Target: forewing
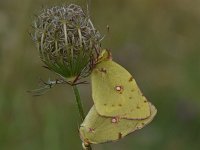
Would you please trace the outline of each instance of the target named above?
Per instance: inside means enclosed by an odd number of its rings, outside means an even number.
[[[134,79],[130,73],[124,68],[115,62],[111,60],[105,60],[107,61],[103,61],[96,65],[97,66],[93,69],[92,76],[92,95],[96,109],[99,114],[103,116],[112,117],[116,116],[117,117],[129,119],[136,119],[134,120],[148,118],[150,115],[150,110],[147,99],[143,96]]]

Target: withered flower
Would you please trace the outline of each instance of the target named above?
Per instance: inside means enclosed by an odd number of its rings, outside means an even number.
[[[94,60],[97,58],[100,51],[100,46],[101,36],[99,32],[95,28],[92,23],[88,14],[83,11],[81,7],[73,4],[68,5],[59,7],[57,6],[47,9],[43,9],[40,14],[36,16],[35,20],[33,24],[33,29],[31,32],[33,39],[37,46],[41,60],[42,60],[47,68],[55,72],[72,84],[76,83],[80,79],[88,76],[91,72],[93,65]]]

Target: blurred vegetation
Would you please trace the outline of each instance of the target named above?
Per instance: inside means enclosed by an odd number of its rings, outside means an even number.
[[[110,25],[110,31],[103,43],[103,47],[108,48],[112,51],[114,59],[125,67],[133,74],[144,94],[158,109],[158,113],[153,122],[142,130],[138,131],[115,143],[110,143],[94,146],[94,150],[122,150],[120,149],[130,150],[134,149],[141,150],[199,150],[200,132],[200,51],[200,15],[200,0],[150,0],[92,0],[91,7],[91,14],[93,22],[101,32],[106,34],[106,25]],[[55,75],[41,67],[42,65],[35,47],[28,34],[33,17],[43,6],[48,7],[58,4],[71,3],[71,2],[85,6],[85,0],[68,0],[70,1],[59,0],[55,1],[51,0],[0,0],[0,7],[0,84],[0,150],[64,150],[73,149],[78,150],[82,148],[78,134],[78,115],[72,91],[69,86],[60,86],[51,90],[41,97],[32,97],[26,91],[37,87],[37,82],[39,78],[48,79],[49,75],[52,79]],[[82,85],[80,88],[86,111],[92,106],[90,86]]]

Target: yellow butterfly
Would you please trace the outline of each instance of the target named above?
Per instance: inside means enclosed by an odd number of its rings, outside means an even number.
[[[91,78],[92,82],[92,94],[94,105],[86,117],[80,128],[80,135],[84,145],[93,144],[97,144],[106,142],[111,141],[115,141],[120,139],[132,132],[139,129],[143,128],[147,124],[153,119],[157,112],[156,108],[144,97],[131,74],[124,68],[115,62],[111,58],[111,54],[107,50],[103,50],[98,59],[97,63],[92,72]]]

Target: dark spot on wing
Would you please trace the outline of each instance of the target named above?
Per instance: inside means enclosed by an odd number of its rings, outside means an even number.
[[[120,131],[118,134],[118,139],[121,139],[122,137],[122,133]]]
[[[129,82],[133,81],[133,77],[130,77]]]

